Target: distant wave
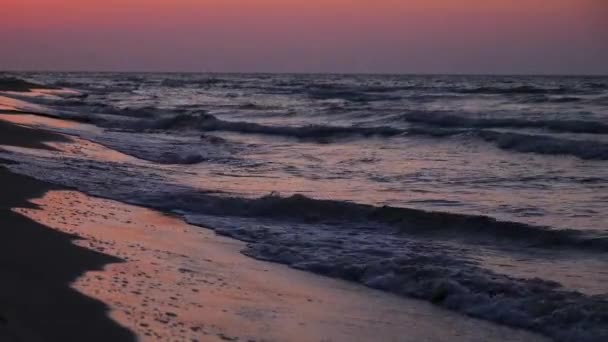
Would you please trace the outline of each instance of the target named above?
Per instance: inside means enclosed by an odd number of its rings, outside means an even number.
[[[328,126],[320,125],[298,126],[272,126],[240,121],[225,121],[207,113],[167,115],[164,111],[152,107],[104,110],[113,113],[109,116],[116,116],[116,121],[106,115],[90,115],[56,111],[50,111],[41,115],[63,118],[94,124],[108,128],[142,131],[151,130],[194,130],[202,132],[225,131],[246,134],[257,134],[307,140],[323,143],[330,143],[342,138],[361,137],[427,136],[434,138],[446,138],[460,135],[478,138],[495,144],[501,149],[518,152],[552,155],[571,155],[582,159],[597,160],[608,160],[608,144],[596,141],[567,139],[541,135],[499,132],[478,128],[549,128],[555,130],[576,133],[590,133],[601,134],[608,133],[608,125],[596,122],[569,120],[551,120],[539,121],[512,119],[474,119],[448,115],[434,115],[430,113],[404,115],[407,121],[426,125],[402,129],[386,126],[361,127],[357,126]],[[189,155],[184,157],[164,158],[157,160],[164,163],[196,163],[204,160]]]
[[[454,129],[417,127],[409,130],[407,135],[418,135],[439,138],[453,137],[458,135],[479,138],[485,141],[493,143],[499,148],[504,150],[525,153],[531,153],[549,155],[567,155],[576,157],[587,160],[608,160],[608,144],[596,141],[567,139],[540,135],[524,134],[474,129]]]
[[[608,144],[596,141],[567,139],[538,135],[533,135],[513,133],[507,133],[481,130],[476,133],[483,139],[496,143],[499,148],[503,149],[521,152],[554,155],[570,155],[589,160],[608,160]]]
[[[227,131],[246,134],[257,134],[309,140],[321,143],[330,143],[339,138],[413,136],[426,136],[436,138],[446,138],[460,135],[477,138],[494,144],[502,149],[515,152],[554,155],[569,155],[584,159],[597,160],[608,160],[608,143],[590,140],[577,140],[545,135],[498,132],[489,129],[496,128],[521,128],[546,129],[558,132],[594,134],[608,134],[608,123],[588,120],[503,118],[473,118],[450,113],[434,112],[412,112],[402,115],[402,120],[418,125],[405,129],[388,126],[339,126],[319,125],[297,126],[273,126],[243,121],[226,121],[201,111],[194,113],[192,109],[174,108],[170,111],[151,106],[136,108],[118,108],[86,98],[67,97],[58,100],[30,99],[25,100],[43,104],[50,107],[48,112],[40,114],[92,123],[107,128],[123,129],[139,131],[154,130],[196,130],[201,132],[218,131]],[[390,86],[367,86],[351,87],[340,85],[315,85],[306,87],[309,91],[322,97],[329,96],[357,97],[361,92],[380,96],[391,95]],[[549,93],[545,90],[535,90],[529,86],[506,88],[513,92]],[[167,158],[168,162],[172,161],[187,163],[195,162],[194,154],[179,154],[186,157]],[[201,79],[200,82],[224,82],[220,79]],[[476,90],[489,91],[485,87]]]
[[[608,134],[608,123],[604,123],[596,121],[574,120],[560,120],[554,119],[532,120],[513,118],[477,118],[460,116],[448,113],[432,112],[414,112],[403,115],[404,119],[409,122],[442,127],[477,128],[530,128],[549,129],[553,131],[575,133],[602,134]]]
[[[124,109],[126,115],[120,115],[121,120],[112,120],[102,116],[63,114],[40,114],[56,117],[62,117],[99,125],[103,127],[140,131],[153,130],[194,130],[203,132],[224,131],[246,134],[258,134],[315,141],[321,143],[330,143],[342,138],[361,137],[425,136],[435,138],[446,138],[460,135],[478,138],[495,144],[501,149],[518,152],[552,155],[569,155],[588,160],[608,160],[608,144],[596,141],[567,139],[541,135],[501,132],[484,129],[457,127],[521,127],[532,128],[551,127],[555,129],[572,132],[599,133],[608,132],[608,128],[605,124],[582,121],[534,121],[503,119],[471,120],[459,117],[444,117],[420,116],[421,120],[411,116],[407,118],[413,122],[434,123],[442,127],[424,126],[401,129],[386,126],[356,127],[312,125],[306,126],[271,126],[248,122],[237,121],[233,122],[219,119],[213,115],[202,113],[197,115],[185,114],[156,118],[160,112],[155,109],[142,108],[144,109]],[[191,162],[195,158],[188,157],[186,162]]]
[[[601,96],[603,97],[599,97],[590,101],[590,103],[598,105],[601,105],[608,106],[608,96]]]
[[[167,112],[154,106],[134,107],[117,107],[104,103],[92,101],[86,101],[82,99],[74,98],[63,98],[65,99],[47,101],[36,99],[35,102],[43,103],[59,110],[68,112],[75,110],[79,112],[79,115],[89,115],[93,121],[96,115],[111,115],[129,118],[154,119],[158,117],[166,116]],[[179,112],[179,110],[173,109],[172,112]]]
[[[571,103],[580,102],[584,99],[580,97],[570,96],[565,96],[553,97],[545,95],[532,95],[518,100],[518,102],[523,103]]]
[[[399,96],[387,94],[398,89],[397,88],[379,87],[351,87],[353,88],[328,85],[318,85],[305,88],[309,97],[313,99],[320,100],[340,99],[353,102],[369,102],[376,101],[397,100],[401,98]]]
[[[559,103],[567,103],[578,102],[582,101],[582,98],[578,97],[568,96],[563,96],[565,97],[547,98],[546,102]]]
[[[596,89],[608,89],[608,83],[592,82],[590,82],[585,85],[589,88]]]
[[[523,86],[507,87],[482,87],[463,89],[456,90],[457,92],[465,94],[515,94],[566,94],[575,92],[575,90],[562,87],[554,88],[544,88],[527,85],[521,85]]]
[[[498,147],[505,150],[524,153],[531,153],[551,155],[568,155],[589,160],[608,160],[608,144],[599,141],[567,139],[543,135],[503,132],[474,128],[413,127],[406,130],[386,126],[358,127],[324,126],[320,125],[300,126],[268,126],[255,123],[238,121],[234,122],[221,120],[210,114],[202,114],[196,115],[184,114],[152,120],[141,120],[106,123],[106,126],[138,130],[195,130],[203,132],[224,131],[246,134],[257,134],[309,140],[322,143],[330,143],[340,138],[363,137],[425,136],[435,138],[447,138],[457,136],[465,136],[477,138],[494,144]],[[608,128],[599,124],[595,127],[583,121],[578,122],[557,121],[549,123],[539,121],[538,128],[546,124],[572,131],[593,131],[597,133]],[[487,127],[511,125],[525,127],[534,127],[535,123],[531,121],[503,120],[477,121],[472,124],[482,127]],[[449,120],[440,122],[448,127],[452,125]],[[458,127],[460,118],[452,124]]]
[[[150,107],[144,107],[130,108],[132,107],[121,108],[107,107],[101,107],[104,108],[104,114],[110,114],[130,117],[137,118],[148,118],[153,119],[163,115],[165,112],[159,108],[148,106]]]
[[[172,88],[180,88],[188,86],[193,87],[191,86],[200,87],[207,87],[220,84],[227,81],[220,78],[209,77],[211,78],[195,79],[167,78],[163,79],[160,84],[162,86]]]
[[[313,125],[297,127],[281,126],[268,126],[255,123],[238,121],[236,122],[221,120],[212,115],[203,113],[198,115],[190,115],[186,114],[177,116],[159,119],[152,122],[138,122],[141,128],[166,130],[181,129],[194,129],[202,131],[229,131],[248,134],[259,134],[289,137],[301,139],[317,139],[352,136],[395,136],[403,133],[404,131],[399,129],[388,127],[349,127],[331,126]]]
[[[329,142],[323,139],[358,136],[366,137],[379,136],[389,137],[405,133],[404,130],[386,126],[380,127],[330,126],[321,125],[295,126],[271,126],[241,121],[225,121],[204,112],[185,114],[186,111],[174,110],[169,113],[156,107],[128,108],[118,108],[99,103],[88,103],[78,100],[70,99],[52,100],[52,102],[59,110],[50,109],[45,113],[39,113],[42,115],[68,119],[95,124],[106,128],[123,129],[138,131],[155,130],[196,130],[204,132],[217,131],[227,131],[246,134],[257,134],[295,138],[305,140],[316,140],[320,142]],[[77,108],[77,114],[69,110],[64,110],[65,106],[72,106]],[[49,106],[49,101],[43,100],[35,101]]]

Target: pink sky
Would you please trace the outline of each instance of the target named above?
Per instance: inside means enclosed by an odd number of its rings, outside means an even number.
[[[2,0],[0,7],[0,69],[51,70],[290,72],[499,73],[608,74],[608,1],[604,0],[237,0]]]

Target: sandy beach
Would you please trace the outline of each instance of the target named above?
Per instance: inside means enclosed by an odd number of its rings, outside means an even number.
[[[14,174],[0,167],[0,225],[2,229],[0,241],[0,272],[2,280],[0,284],[0,337],[9,341],[73,341],[77,339],[94,341],[113,340],[129,340],[133,337],[131,333],[106,317],[107,307],[102,302],[91,299],[70,287],[71,283],[89,271],[99,269],[110,263],[120,262],[120,259],[72,244],[75,236],[51,229],[12,211],[14,207],[31,208],[35,206],[27,200],[43,195],[46,191],[56,188],[52,185]],[[0,122],[0,144],[49,149],[43,142],[54,141],[68,141],[65,137],[42,131]]]
[[[0,194],[2,230],[0,244],[2,281],[0,288],[1,339],[9,341],[209,341],[217,340],[256,341],[543,341],[540,336],[473,319],[435,307],[427,302],[406,299],[342,281],[322,277],[246,257],[239,252],[246,247],[242,242],[218,236],[211,230],[186,224],[181,219],[148,209],[97,198],[14,174],[0,168],[0,183],[5,190]],[[0,144],[39,149],[74,148],[75,142],[68,137],[0,120]]]

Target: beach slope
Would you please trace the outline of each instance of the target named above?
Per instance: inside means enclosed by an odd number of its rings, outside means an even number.
[[[73,243],[75,236],[52,229],[14,212],[12,207],[31,208],[36,207],[28,200],[41,196],[47,191],[58,188],[49,184],[9,172],[1,164],[8,162],[0,160],[0,242],[0,341],[133,341],[133,334],[108,318],[106,305],[82,294],[70,287],[71,283],[88,271],[102,269],[106,264],[120,262],[118,258],[78,246]],[[50,148],[45,142],[69,141],[66,137],[42,130],[28,128],[0,121],[0,145],[11,145],[34,148]]]

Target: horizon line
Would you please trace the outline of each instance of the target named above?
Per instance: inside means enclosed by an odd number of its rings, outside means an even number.
[[[144,70],[140,71],[128,70],[92,70],[80,69],[60,70],[12,69],[4,70],[0,69],[0,73],[101,73],[150,74],[212,74],[235,75],[241,74],[252,75],[324,75],[347,76],[489,76],[522,77],[522,76],[535,77],[608,77],[608,73],[500,73],[478,73],[432,72],[333,72],[328,72],[318,71],[314,72],[298,71],[283,72],[269,71],[166,71],[160,71]]]

